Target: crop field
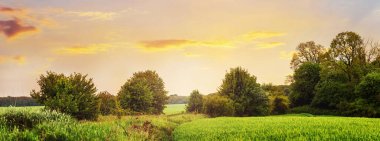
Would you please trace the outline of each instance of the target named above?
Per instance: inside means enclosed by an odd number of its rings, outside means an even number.
[[[164,112],[166,115],[170,115],[182,113],[186,111],[186,104],[168,104],[164,110]]]
[[[252,117],[225,117],[202,119],[187,123],[185,123],[176,128],[174,132],[174,140],[380,140],[380,119],[343,117],[326,117],[298,115],[286,115],[284,116]]]

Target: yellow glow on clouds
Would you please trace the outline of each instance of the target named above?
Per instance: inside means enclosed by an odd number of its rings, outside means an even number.
[[[237,46],[237,44],[243,44],[250,43],[254,42],[256,44],[257,48],[272,48],[286,44],[282,42],[268,42],[258,41],[261,39],[267,39],[275,37],[279,37],[287,34],[280,32],[249,32],[251,33],[244,34],[232,39],[226,40],[218,40],[202,41],[183,39],[172,39],[158,40],[142,41],[137,44],[137,46],[147,51],[164,51],[172,49],[180,49],[190,47],[200,47],[223,48],[233,48]]]
[[[62,48],[55,50],[56,53],[61,54],[97,54],[101,52],[104,52],[109,51],[107,50],[113,46],[109,44],[91,44],[89,45],[80,45],[69,47]]]
[[[8,56],[0,55],[0,64],[9,63],[16,63],[20,65],[21,65],[25,64],[25,60],[26,60],[24,56],[19,55],[13,56]]]

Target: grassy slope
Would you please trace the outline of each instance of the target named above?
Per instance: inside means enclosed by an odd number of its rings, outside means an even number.
[[[380,140],[380,119],[361,118],[339,117],[313,117],[309,115],[286,115],[284,116],[254,117],[222,117],[218,118],[202,119],[187,123],[185,123],[176,128],[173,134],[175,140]]]

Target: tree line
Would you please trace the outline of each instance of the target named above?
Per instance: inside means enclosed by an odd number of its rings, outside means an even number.
[[[17,97],[13,97],[9,96],[7,97],[0,97],[0,107],[15,106],[13,107],[28,106],[40,106],[40,104],[34,99],[30,97],[23,96]]]
[[[327,111],[336,115],[353,116],[380,117],[380,47],[378,43],[371,41],[365,41],[361,36],[354,32],[341,32],[332,40],[329,49],[312,41],[299,44],[297,48],[297,52],[293,55],[291,62],[291,68],[295,70],[291,80],[291,87],[292,91],[290,95],[291,105],[295,109],[302,109],[308,111]]]
[[[272,114],[283,114],[289,112],[304,112],[316,114],[331,114],[349,116],[379,117],[380,107],[380,45],[373,42],[365,42],[356,32],[341,32],[332,40],[329,49],[312,41],[299,44],[290,64],[295,73],[287,79],[290,85],[259,84],[256,77],[241,67],[232,68],[226,73],[222,82],[215,93],[203,95],[197,90],[193,91],[188,99],[186,110],[190,112],[207,114],[212,117],[223,116],[262,116]],[[128,114],[162,114],[169,98],[162,79],[154,70],[135,72],[121,87],[116,96],[105,91],[98,93],[92,79],[79,73],[74,73],[68,76],[48,71],[46,75],[41,75],[37,83],[40,87],[40,91],[32,90],[31,96],[48,109],[66,113],[79,119],[94,120],[100,114],[114,114],[118,116]],[[178,97],[173,94],[172,98]]]

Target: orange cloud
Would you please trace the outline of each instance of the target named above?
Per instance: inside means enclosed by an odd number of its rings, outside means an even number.
[[[148,49],[151,48],[157,48],[159,49],[171,47],[176,47],[188,44],[194,43],[194,41],[187,40],[173,39],[170,39],[166,40],[159,40],[147,41],[143,41],[139,43],[144,47]]]
[[[15,20],[10,20],[0,21],[0,32],[1,32],[9,38],[13,37],[19,34],[26,32],[37,31],[36,27],[23,24],[19,19],[13,19]]]
[[[14,56],[4,55],[0,55],[0,64],[9,63],[15,62],[16,63],[20,65],[25,64],[25,60],[26,60],[24,56],[18,55]]]
[[[238,45],[239,44],[243,44],[254,42],[258,47],[259,48],[271,48],[283,45],[286,43],[278,42],[257,42],[258,40],[282,36],[286,35],[285,33],[279,32],[250,32],[250,33],[242,35],[232,39],[226,40],[220,40],[200,41],[184,39],[173,39],[159,40],[143,41],[139,42],[138,46],[146,50],[151,51],[158,51],[170,49],[179,49],[187,47],[206,47],[227,48],[232,48]]]
[[[26,24],[25,21],[31,21],[35,22],[38,21],[37,19],[32,16],[30,16],[26,10],[13,8],[10,7],[0,6],[0,14],[4,15],[9,18],[6,20],[0,20],[0,33],[2,33],[8,38],[12,38],[23,33],[37,31],[37,29],[35,26]]]

